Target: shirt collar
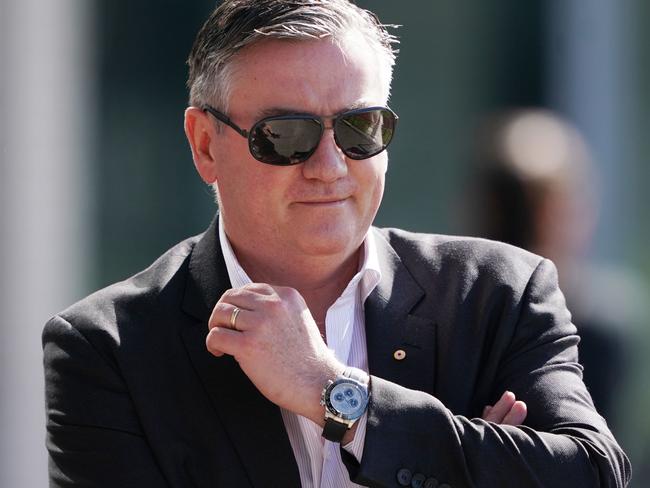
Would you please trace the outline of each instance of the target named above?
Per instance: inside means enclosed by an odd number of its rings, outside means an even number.
[[[252,281],[243,268],[242,268],[235,255],[231,245],[225,233],[223,222],[223,218],[218,218],[219,235],[219,239],[222,253],[224,257],[229,278],[233,288],[239,288],[247,284],[253,283]]]
[[[345,296],[348,292],[352,294],[358,283],[362,304],[381,280],[381,273],[375,239],[371,227],[365,237],[363,243],[363,257],[359,270],[352,279],[341,296]],[[238,261],[224,230],[223,219],[218,218],[219,238],[222,253],[224,257],[229,278],[233,288],[238,288],[253,282]]]

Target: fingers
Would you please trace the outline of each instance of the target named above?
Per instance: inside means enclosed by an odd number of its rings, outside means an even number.
[[[219,327],[224,327],[241,331],[246,330],[253,316],[252,312],[270,306],[277,305],[283,301],[279,293],[285,294],[291,289],[280,287],[274,287],[270,285],[262,283],[251,283],[241,287],[228,290],[222,295],[213,310],[210,318],[208,322],[208,328]],[[235,324],[233,324],[233,315],[237,307],[240,310],[235,317]]]
[[[206,347],[210,353],[216,356],[220,356],[227,354],[235,356],[242,346],[243,335],[236,331],[222,327],[212,327],[206,338]]]
[[[515,401],[509,412],[506,415],[502,423],[508,425],[522,425],[527,415],[527,408],[526,404],[522,401]]]
[[[213,309],[211,316],[208,322],[208,327],[210,330],[215,327],[223,327],[239,331],[246,330],[246,326],[251,310],[255,309],[256,301],[264,296],[268,296],[268,285],[250,284],[245,287],[234,289],[230,289],[223,294]]]
[[[502,422],[516,401],[515,396],[512,392],[506,391],[495,405],[489,408],[487,412],[484,412],[483,419],[489,421],[497,423],[502,423]]]
[[[249,332],[251,336],[247,342],[248,346],[269,342],[268,337],[277,328],[273,326],[278,323],[287,324],[292,318],[300,317],[304,303],[302,297],[293,289],[282,287],[274,287],[270,285],[261,283],[254,283],[228,290],[222,295],[213,309],[208,322],[208,328],[209,332],[206,338],[206,345],[209,351],[217,357],[227,353],[236,357],[244,352],[241,345],[233,338],[245,332]]]
[[[481,418],[487,421],[507,425],[521,425],[524,421],[527,415],[527,405],[522,401],[517,401],[513,392],[506,391],[494,406],[489,405],[484,408]]]
[[[208,329],[210,330],[216,327],[223,327],[241,332],[247,328],[247,317],[251,312],[242,306],[224,301],[220,301],[215,305],[208,323]]]

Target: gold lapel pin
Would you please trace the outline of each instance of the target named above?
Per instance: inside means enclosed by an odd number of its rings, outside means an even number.
[[[404,350],[400,349],[399,349],[395,351],[393,355],[394,359],[400,361],[406,358],[406,353]]]

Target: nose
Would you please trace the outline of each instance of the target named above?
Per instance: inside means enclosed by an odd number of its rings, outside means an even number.
[[[346,157],[336,143],[333,130],[327,127],[324,131],[318,147],[312,156],[302,165],[303,169],[303,174],[306,179],[317,179],[326,182],[332,182],[347,175],[348,169]]]

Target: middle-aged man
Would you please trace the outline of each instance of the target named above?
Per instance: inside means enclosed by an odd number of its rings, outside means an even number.
[[[372,15],[346,0],[226,0],[214,11],[198,35],[189,60],[191,106],[185,113],[185,128],[198,173],[216,192],[220,213],[204,234],[180,243],[140,274],[92,295],[50,320],[44,334],[51,486],[161,487],[320,486],[394,486],[431,487],[625,486],[630,476],[630,465],[602,419],[594,409],[577,364],[577,338],[551,262],[518,249],[489,241],[371,228],[383,194],[389,144],[397,118],[387,106],[394,57],[391,37]]]

